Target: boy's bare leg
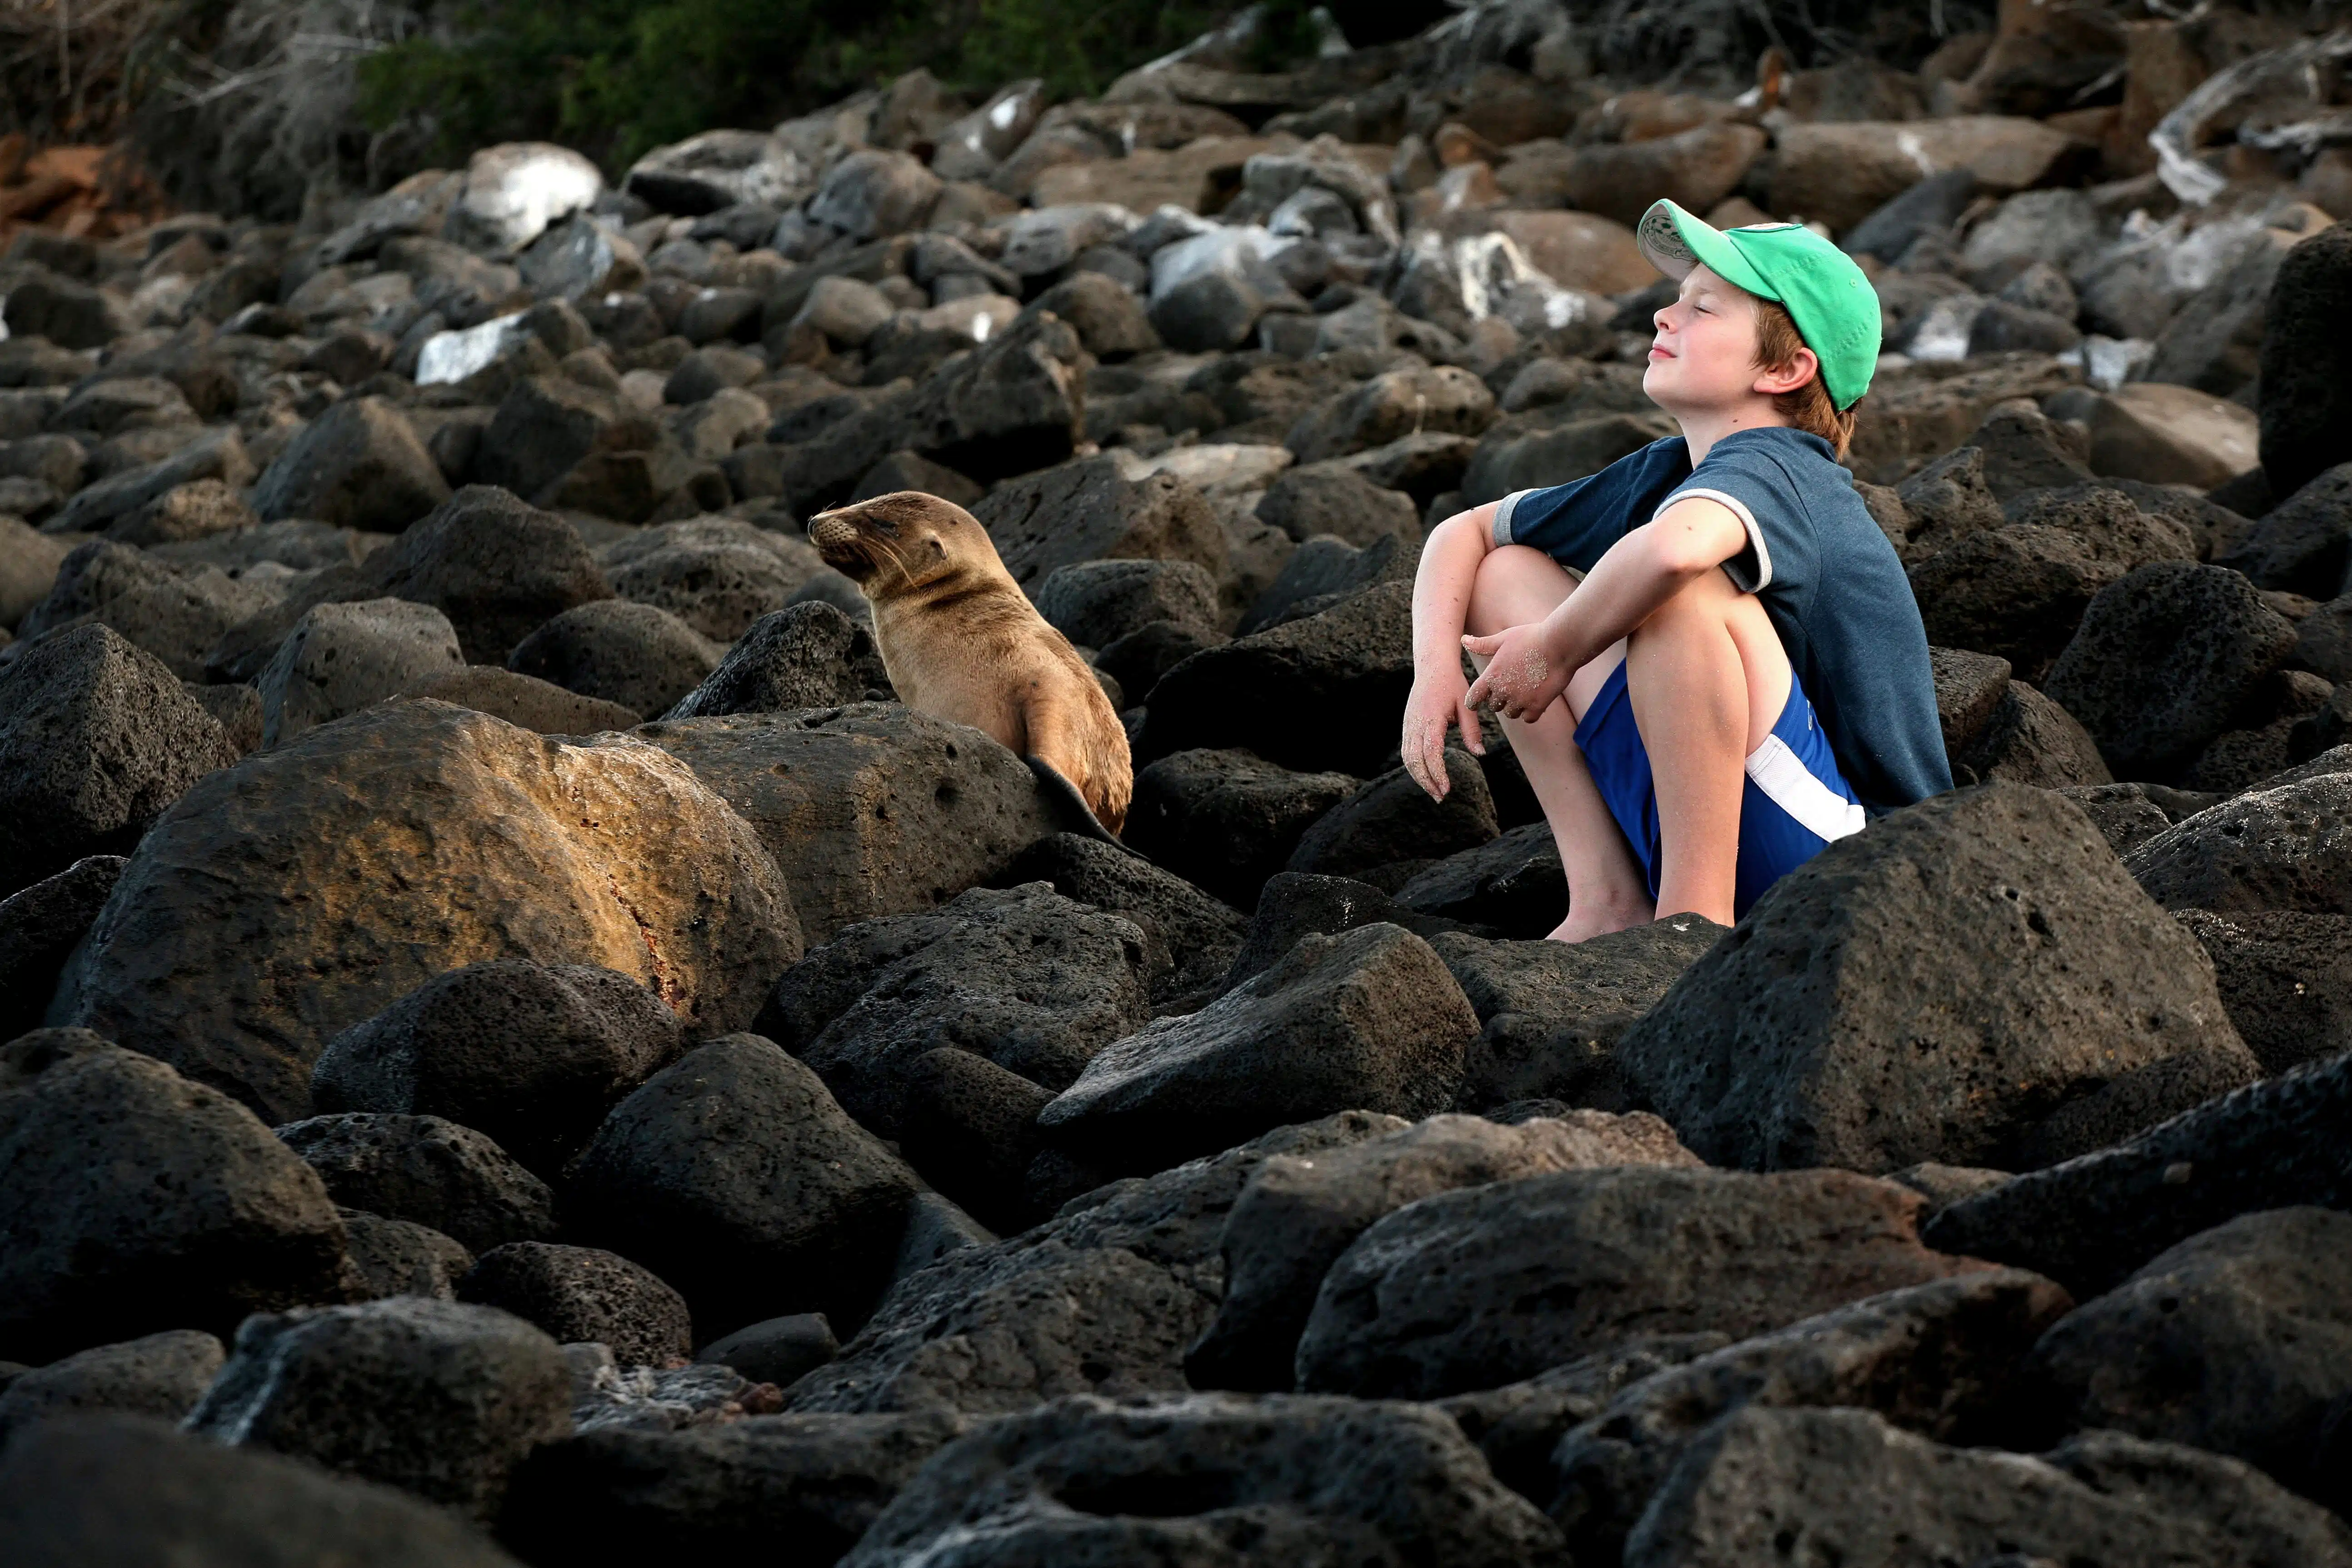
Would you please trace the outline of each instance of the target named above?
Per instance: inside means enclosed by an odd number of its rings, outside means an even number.
[[[1689,911],[1727,925],[1733,921],[1740,814],[1747,756],[1769,736],[1787,700],[1790,679],[1789,662],[1760,604],[1738,591],[1720,572],[1707,572],[1669,600],[1627,639],[1627,684],[1635,721],[1649,756],[1661,823],[1660,915]]]
[[[1647,922],[1654,916],[1644,876],[1590,774],[1573,735],[1579,720],[1624,652],[1621,644],[1577,672],[1562,700],[1532,723],[1504,718],[1501,726],[1536,795],[1561,854],[1570,894],[1570,910],[1550,937],[1569,942]],[[1505,545],[1489,552],[1480,568],[1467,610],[1466,630],[1482,637],[1544,618],[1575,590],[1575,580],[1549,556],[1528,546]]]

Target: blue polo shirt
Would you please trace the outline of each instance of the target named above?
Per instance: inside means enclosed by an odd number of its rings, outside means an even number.
[[[1685,496],[1717,500],[1738,516],[1748,535],[1746,547],[1722,565],[1734,585],[1759,597],[1827,732],[1841,771],[1866,808],[1876,815],[1951,789],[1923,623],[1902,564],[1822,437],[1792,427],[1772,426],[1738,431],[1717,442],[1696,469],[1681,436],[1659,440],[1591,476],[1556,487],[1514,492],[1496,505],[1493,540],[1537,547],[1580,575],[1623,536]]]

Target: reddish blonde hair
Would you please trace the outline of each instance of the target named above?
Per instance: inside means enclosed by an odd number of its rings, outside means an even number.
[[[1844,461],[1854,432],[1857,404],[1842,412],[1836,409],[1817,371],[1803,385],[1774,396],[1774,409],[1794,427],[1820,437],[1832,445],[1837,461]],[[1779,371],[1793,363],[1798,351],[1807,346],[1788,310],[1779,302],[1758,298],[1754,301],[1756,312],[1757,345],[1754,365],[1758,370]]]

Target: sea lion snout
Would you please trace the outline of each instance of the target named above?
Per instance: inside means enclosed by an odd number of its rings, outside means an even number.
[[[860,514],[853,509],[842,509],[819,514],[808,523],[807,535],[826,564],[858,578],[874,568],[874,558],[865,545]]]
[[[984,531],[970,514],[942,499],[914,491],[893,492],[818,514],[807,524],[808,536],[826,563],[856,580],[871,598],[907,592],[929,585],[959,569],[977,565],[984,552],[987,567],[1002,572]]]

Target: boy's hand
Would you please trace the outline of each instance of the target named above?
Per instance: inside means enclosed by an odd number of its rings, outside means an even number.
[[[1450,778],[1443,758],[1448,727],[1458,721],[1467,747],[1475,754],[1485,754],[1479,715],[1467,700],[1468,684],[1457,668],[1417,676],[1405,708],[1400,753],[1410,775],[1434,800],[1443,801],[1450,790]]]
[[[1464,637],[1464,646],[1472,655],[1487,661],[1485,671],[1467,691],[1465,701],[1471,706],[1490,706],[1504,717],[1531,722],[1540,718],[1564,692],[1572,671],[1551,653],[1547,645],[1543,622],[1517,626],[1490,637]]]

